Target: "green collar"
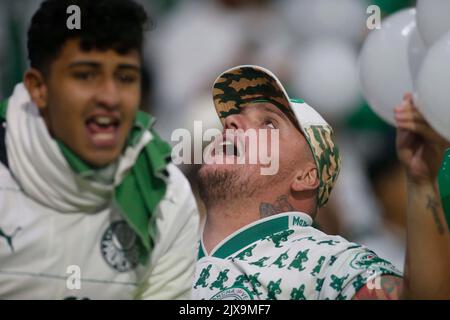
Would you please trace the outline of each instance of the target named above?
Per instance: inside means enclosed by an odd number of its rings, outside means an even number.
[[[291,228],[298,228],[310,226],[312,223],[312,219],[306,214],[298,212],[287,212],[263,219],[257,221],[236,231],[225,239],[211,251],[211,256],[224,259],[239,251],[250,244],[268,237],[275,233],[287,230]],[[200,242],[198,259],[203,258],[206,254],[203,248],[203,240]]]

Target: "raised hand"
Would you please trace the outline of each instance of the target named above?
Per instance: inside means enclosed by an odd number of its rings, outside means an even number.
[[[414,183],[433,182],[436,180],[445,150],[450,147],[450,142],[441,137],[428,123],[414,105],[411,93],[406,93],[402,104],[395,108],[395,117],[397,125],[397,153],[400,161],[405,167],[408,176]]]

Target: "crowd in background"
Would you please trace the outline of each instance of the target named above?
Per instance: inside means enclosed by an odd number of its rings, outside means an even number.
[[[368,31],[366,24],[368,5],[375,4],[380,7],[383,17],[416,3],[412,0],[216,0],[140,0],[152,17],[145,52],[142,107],[157,117],[156,128],[165,140],[171,141],[171,132],[179,127],[193,130],[193,120],[202,121],[203,129],[221,127],[212,104],[211,84],[222,71],[239,64],[256,64],[267,68],[276,74],[287,87],[290,96],[301,98],[317,109],[334,128],[337,142],[340,147],[343,167],[329,204],[320,210],[316,224],[327,233],[339,234],[353,241],[367,245],[381,256],[393,262],[400,270],[404,266],[406,195],[404,176],[395,154],[395,129],[386,124],[375,115],[362,97],[358,76],[358,53]],[[39,6],[40,0],[0,0],[0,99],[7,98],[27,67],[26,46],[26,31],[32,15]],[[194,189],[196,165],[183,165],[182,169],[190,179]]]

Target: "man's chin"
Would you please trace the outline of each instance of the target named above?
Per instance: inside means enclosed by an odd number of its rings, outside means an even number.
[[[211,163],[207,163],[202,165],[199,171],[199,173],[207,174],[220,173],[226,174],[227,173],[240,172],[245,169],[244,166],[245,165],[231,164]]]
[[[100,169],[109,165],[115,162],[119,159],[120,155],[120,151],[114,150],[97,150],[93,152],[89,152],[88,154],[81,155],[81,159],[82,159],[91,166],[96,169]]]
[[[204,202],[207,208],[224,200],[228,199],[234,189],[240,185],[239,180],[239,172],[230,165],[204,164],[197,173],[197,180],[199,188],[200,197]]]

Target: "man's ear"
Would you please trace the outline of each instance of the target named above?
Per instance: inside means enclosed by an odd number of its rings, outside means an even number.
[[[292,191],[305,191],[314,190],[318,188],[320,183],[318,173],[317,167],[313,165],[309,165],[302,169],[298,171],[291,185]]]
[[[47,86],[43,74],[38,70],[34,68],[29,68],[31,69],[27,70],[24,76],[24,84],[26,88],[29,93],[32,100],[37,106],[41,110],[45,109],[47,105]]]

